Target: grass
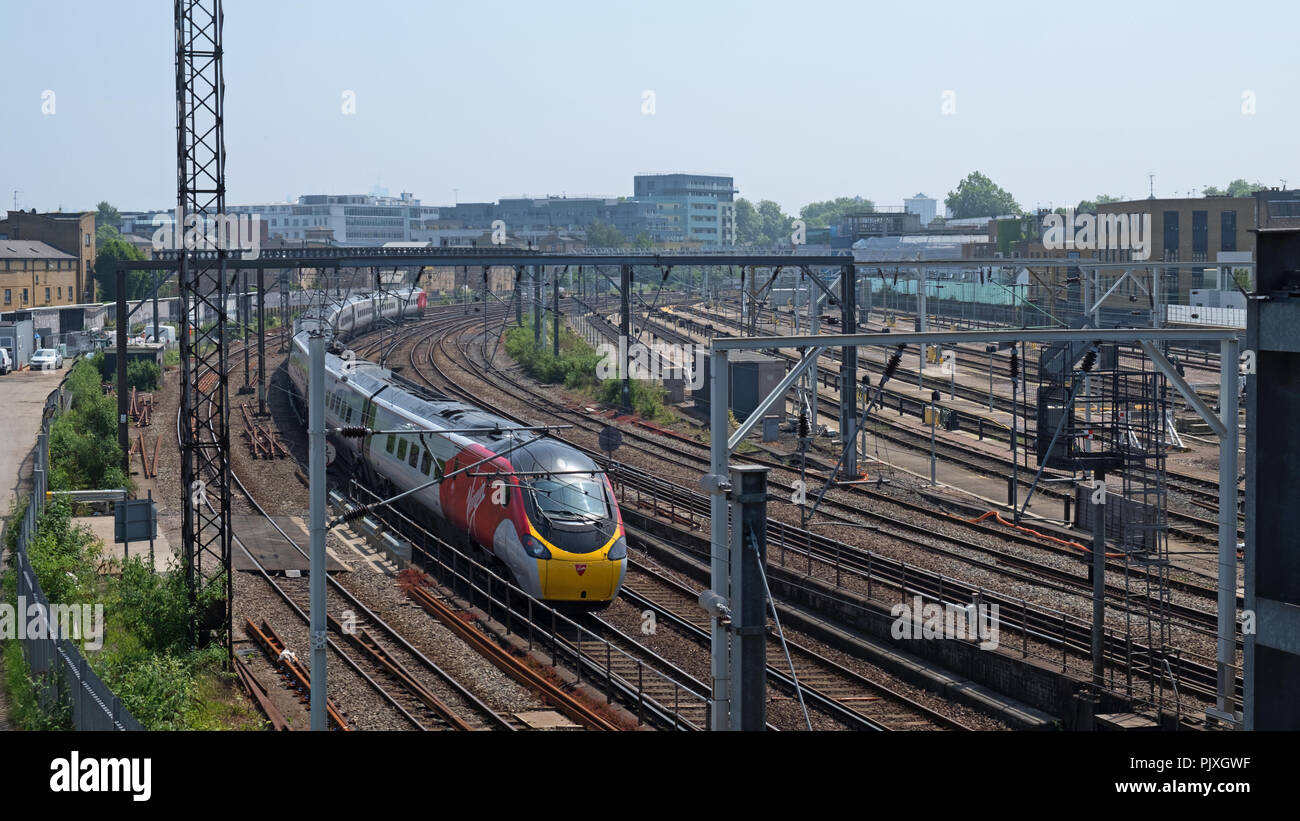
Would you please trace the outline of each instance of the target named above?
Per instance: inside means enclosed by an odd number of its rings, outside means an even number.
[[[541,344],[534,344],[534,332],[530,323],[510,329],[505,334],[505,351],[532,377],[545,384],[558,384],[606,405],[621,406],[622,381],[618,379],[599,379],[596,372],[603,356],[568,327],[562,325],[560,335],[560,356],[553,354],[553,326],[548,319],[542,322]],[[630,383],[630,402],[633,410],[644,418],[666,423],[677,422],[677,417],[664,403],[665,391],[661,384],[635,378]]]

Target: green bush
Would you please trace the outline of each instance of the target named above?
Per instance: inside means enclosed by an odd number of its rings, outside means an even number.
[[[122,468],[122,453],[117,443],[116,399],[102,392],[98,365],[105,357],[97,356],[92,360],[80,359],[70,371],[64,388],[71,398],[70,408],[53,419],[50,432],[51,488],[57,490],[70,490],[127,487],[129,478]]]
[[[149,392],[157,390],[161,381],[161,368],[153,361],[135,360],[128,363],[127,374],[128,385],[138,391]]]
[[[542,345],[534,345],[532,326],[511,328],[506,333],[506,352],[534,378],[548,384],[562,384],[571,389],[593,388],[597,385],[596,370],[601,355],[583,341],[578,335],[566,327],[561,327],[560,356],[556,357],[553,352],[551,323],[544,321],[542,331]]]
[[[535,345],[531,323],[506,331],[506,352],[538,381],[550,384],[562,384],[571,389],[585,392],[603,403],[616,406],[621,405],[621,379],[597,379],[597,368],[602,356],[571,329],[561,326],[560,357],[553,356],[552,325],[547,321],[542,324],[542,345]],[[672,416],[664,406],[665,390],[661,385],[643,380],[632,380],[630,384],[631,403],[634,410],[644,417],[672,422]]]
[[[629,381],[631,406],[640,415],[649,419],[661,418],[665,415],[664,399],[667,393],[661,385],[643,380],[635,379]],[[602,402],[612,405],[620,405],[622,397],[622,381],[617,379],[603,380],[598,398]]]
[[[28,558],[47,598],[53,603],[72,603],[92,597],[98,580],[97,575],[101,542],[91,534],[88,528],[72,526],[70,504],[62,497],[54,497],[47,505],[37,521],[35,537],[28,543]]]

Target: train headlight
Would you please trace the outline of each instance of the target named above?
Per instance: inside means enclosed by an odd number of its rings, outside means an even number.
[[[531,557],[539,559],[551,559],[551,554],[547,547],[539,540],[531,535],[525,535],[523,538],[523,545],[526,552]]]
[[[627,544],[625,536],[620,536],[609,550],[607,557],[610,560],[621,560],[627,557]]]

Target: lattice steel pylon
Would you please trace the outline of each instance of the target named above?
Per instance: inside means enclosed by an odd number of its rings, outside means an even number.
[[[222,0],[174,0],[176,66],[178,215],[184,219],[174,227],[177,235],[194,229],[200,243],[185,242],[179,267],[181,381],[180,424],[182,485],[187,501],[183,508],[182,555],[191,603],[195,606],[194,640],[200,645],[216,641],[231,649],[231,483],[227,379],[228,363],[226,301],[230,285],[227,280],[226,243],[209,241],[222,224],[225,210],[224,80],[222,66]],[[216,250],[191,251],[195,245]],[[203,324],[206,316],[214,317],[212,324]]]

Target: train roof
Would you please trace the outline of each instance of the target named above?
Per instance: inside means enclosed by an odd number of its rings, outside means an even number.
[[[483,429],[500,429],[501,433],[458,434],[495,452],[499,452],[517,443],[538,437],[534,432],[509,432],[518,425],[512,421],[463,402],[447,399],[430,399],[417,395],[385,369],[373,366],[387,378],[376,378],[376,374],[359,369],[348,377],[356,388],[369,396],[373,396],[387,384],[386,388],[374,398],[376,402],[390,406],[417,418],[430,421],[435,428],[454,429],[478,428]]]

